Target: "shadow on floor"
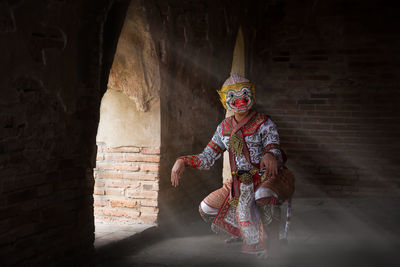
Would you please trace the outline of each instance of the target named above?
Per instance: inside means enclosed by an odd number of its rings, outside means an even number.
[[[400,246],[400,218],[399,209],[400,199],[295,199],[293,210],[293,225],[289,238],[289,244],[282,248],[281,259],[267,262],[257,259],[253,256],[240,253],[241,243],[224,244],[223,237],[197,230],[204,229],[204,225],[199,221],[189,226],[185,235],[176,235],[167,230],[154,227],[148,229],[138,234],[112,244],[96,249],[96,266],[100,267],[107,266],[244,266],[248,267],[253,266],[329,266],[399,266],[400,260],[399,252]],[[195,235],[190,229],[196,229]]]

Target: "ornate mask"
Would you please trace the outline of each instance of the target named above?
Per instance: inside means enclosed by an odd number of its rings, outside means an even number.
[[[248,80],[242,77],[235,73],[229,78],[218,92],[220,97],[221,102],[226,109],[231,110],[236,113],[241,113],[250,110],[253,105],[255,101],[255,91],[254,84],[249,82]],[[235,82],[239,80],[241,82]]]

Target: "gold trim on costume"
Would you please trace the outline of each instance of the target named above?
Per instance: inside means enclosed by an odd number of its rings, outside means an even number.
[[[235,156],[237,156],[237,157],[242,155],[242,151],[244,146],[244,140],[238,135],[234,133],[232,133],[230,139],[229,143],[229,147]]]
[[[239,202],[239,198],[237,197],[233,197],[232,199],[228,200],[229,204],[232,206],[237,207]]]
[[[245,173],[239,176],[239,180],[243,183],[247,185],[251,184],[253,181],[252,174],[251,174],[248,172]]]

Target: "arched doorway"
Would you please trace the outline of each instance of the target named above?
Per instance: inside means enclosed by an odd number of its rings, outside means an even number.
[[[132,1],[129,6],[121,33],[110,73],[107,90],[102,99],[100,111],[100,121],[96,140],[98,149],[94,174],[95,181],[94,194],[94,209],[96,233],[96,245],[104,244],[119,238],[127,236],[156,224],[158,213],[158,189],[160,153],[160,99],[159,88],[160,80],[158,60],[154,47],[154,43],[149,32],[146,18],[141,11],[140,1]],[[119,231],[118,235],[109,235]]]

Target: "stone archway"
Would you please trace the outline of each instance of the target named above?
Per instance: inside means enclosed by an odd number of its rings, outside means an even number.
[[[153,224],[157,223],[158,207],[158,185],[160,154],[160,80],[158,59],[150,33],[148,23],[140,5],[140,1],[132,1],[129,7],[119,39],[108,82],[107,91],[103,97],[100,110],[100,121],[96,140],[98,148],[95,171],[94,206],[95,224],[131,225],[138,224]]]

